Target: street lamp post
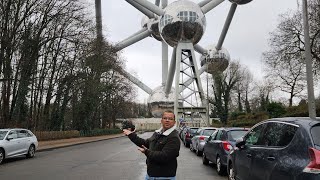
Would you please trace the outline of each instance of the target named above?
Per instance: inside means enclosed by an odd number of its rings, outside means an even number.
[[[313,119],[316,119],[316,109],[315,105],[314,88],[313,80],[312,67],[311,48],[310,43],[309,30],[308,15],[307,4],[307,0],[302,0],[302,9],[303,15],[302,13],[303,19],[304,32],[305,48],[305,60],[306,66],[307,80],[308,100],[309,117]]]

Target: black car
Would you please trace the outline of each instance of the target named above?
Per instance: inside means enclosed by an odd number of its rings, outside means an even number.
[[[227,172],[227,158],[229,153],[231,149],[235,146],[236,140],[244,136],[248,129],[244,128],[231,127],[229,128],[220,128],[215,131],[209,138],[204,146],[202,156],[203,164],[207,165],[210,161],[216,164],[216,168],[219,175],[226,174]]]
[[[315,120],[305,117],[289,117],[287,118],[279,118],[267,120],[257,124],[240,140],[236,142],[236,148],[230,152],[228,159],[228,175],[230,180],[320,180],[320,119]]]
[[[185,146],[188,147],[190,146],[191,140],[196,133],[199,128],[200,127],[187,127],[183,130],[182,135],[182,140]]]

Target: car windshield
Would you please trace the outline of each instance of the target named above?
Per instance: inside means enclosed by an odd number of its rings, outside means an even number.
[[[231,141],[236,141],[236,139],[237,139],[244,136],[244,134],[248,131],[246,130],[231,130],[233,131],[229,131],[228,134],[228,139]]]
[[[8,131],[0,131],[0,140],[3,140]]]
[[[216,130],[214,129],[206,129],[205,131],[204,129],[203,135],[205,136],[209,136]]]
[[[311,128],[311,133],[315,146],[316,149],[320,150],[320,125],[316,126],[315,126]]]

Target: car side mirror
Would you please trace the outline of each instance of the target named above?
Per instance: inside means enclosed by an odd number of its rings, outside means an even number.
[[[240,149],[242,149],[244,147],[245,143],[244,137],[243,139],[242,137],[238,139],[237,138],[235,146],[239,148]]]

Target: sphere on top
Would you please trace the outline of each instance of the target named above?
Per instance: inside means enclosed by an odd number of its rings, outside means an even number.
[[[151,109],[151,114],[152,112],[153,117],[161,117],[162,113],[166,110],[173,110],[175,97],[174,93],[174,89],[172,87],[170,94],[168,95],[168,99],[165,95],[164,89],[165,87],[163,86],[159,86],[153,90],[153,93],[149,96],[148,101],[149,108]]]
[[[241,5],[242,4],[246,4],[252,1],[253,0],[229,0],[230,2],[235,3]]]
[[[141,23],[141,27],[144,28],[149,28],[147,29],[151,30],[151,36],[155,38],[156,40],[161,41],[162,41],[162,40],[159,30],[159,20],[155,20],[154,18],[150,19],[146,16],[145,15],[142,19]]]
[[[193,2],[186,0],[180,0],[172,3],[167,6],[164,10],[165,12],[160,18],[159,28],[162,39],[169,45],[173,47],[177,45],[179,41],[180,42],[190,42],[194,44],[198,43],[204,33],[206,25],[206,20],[204,15],[199,5]]]
[[[223,47],[219,50],[216,49],[216,45],[211,45],[207,47],[207,53],[201,56],[200,58],[201,66],[208,65],[206,69],[204,70],[208,73],[213,74],[217,72],[222,72],[227,68],[229,64],[230,58],[229,52],[224,48]]]

